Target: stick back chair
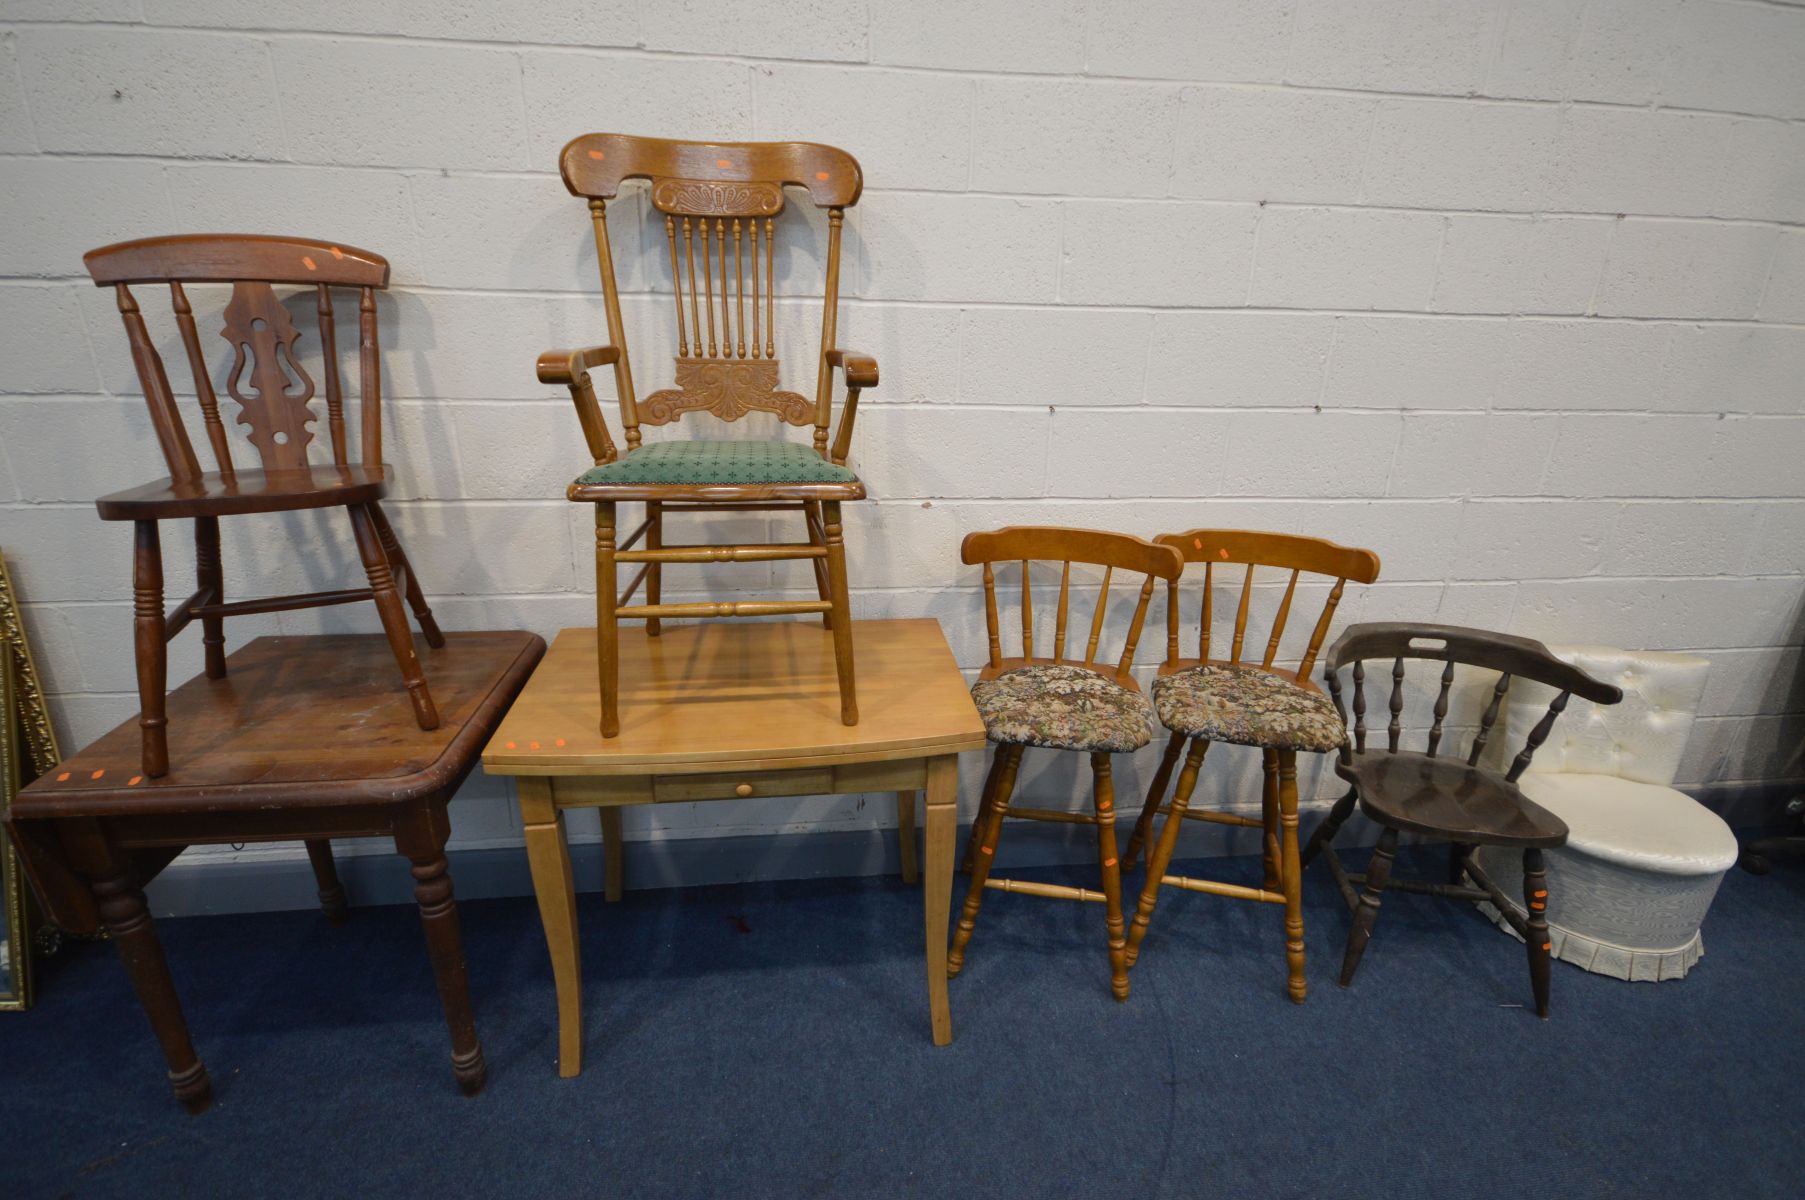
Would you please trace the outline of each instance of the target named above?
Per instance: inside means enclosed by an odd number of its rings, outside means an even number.
[[[843,218],[863,188],[859,164],[845,151],[809,143],[699,143],[599,133],[576,137],[561,152],[561,174],[571,194],[586,198],[592,219],[609,339],[605,346],[545,352],[537,362],[540,381],[568,386],[594,465],[568,488],[569,500],[595,505],[599,687],[603,737],[618,735],[618,622],[641,618],[654,638],[667,618],[821,614],[834,639],[843,723],[858,724],[853,651],[840,504],[866,495],[858,476],[846,466],[860,393],[879,382],[876,360],[836,345]],[[650,206],[663,216],[677,332],[676,386],[639,398],[635,392],[606,217],[607,204],[628,179],[650,181]],[[801,188],[827,216],[827,245],[820,342],[814,398],[780,389],[775,337],[775,249],[786,186]],[[663,604],[662,565],[809,559],[814,571],[818,599]],[[808,541],[756,545],[666,545],[663,517],[670,512],[741,512],[794,511],[803,517]],[[730,423],[757,410],[788,424],[813,427],[812,445],[790,440],[669,440],[643,444],[641,430],[703,411]],[[617,448],[596,397],[589,369],[611,365],[626,447]],[[616,505],[636,501],[646,504],[645,522],[623,539],[617,536]],[[844,375],[847,396],[830,446],[834,372]],[[617,596],[616,568],[620,564],[643,564],[625,591]],[[646,603],[629,603],[643,581]]]
[[[1198,529],[1156,538],[1204,568],[1200,628],[1196,657],[1182,656],[1180,580],[1168,586],[1166,658],[1153,685],[1155,712],[1171,734],[1124,857],[1131,864],[1151,841],[1155,815],[1165,815],[1127,940],[1127,964],[1135,964],[1162,886],[1284,906],[1289,996],[1300,1004],[1306,997],[1296,774],[1297,752],[1333,750],[1344,738],[1344,727],[1320,689],[1309,678],[1348,580],[1369,585],[1379,576],[1380,560],[1374,553],[1310,537],[1255,531]],[[1167,874],[1185,820],[1261,829],[1263,878],[1261,888]],[[1261,747],[1263,772],[1262,813],[1258,819],[1238,813],[1189,808],[1203,759],[1213,741]],[[1334,582],[1313,625],[1296,669],[1280,666],[1279,654],[1301,575],[1332,577]],[[1290,572],[1258,664],[1249,659],[1247,634],[1257,571],[1263,568]],[[1243,566],[1228,658],[1211,658],[1216,572],[1221,565]],[[1169,802],[1165,794],[1183,750],[1184,764]]]
[[[166,643],[198,617],[202,625],[206,675],[217,680],[226,676],[224,618],[374,600],[421,730],[434,729],[439,720],[402,606],[403,589],[430,647],[445,644],[406,555],[378,502],[388,491],[382,452],[380,349],[375,292],[386,287],[390,266],[382,256],[359,248],[302,238],[247,235],[181,235],[118,243],[88,252],[83,259],[96,286],[112,287],[169,477],[97,500],[100,518],[134,523],[134,633],[144,774],[153,778],[168,773]],[[224,599],[218,521],[221,516],[343,506],[347,513],[369,586],[229,602]],[[202,471],[163,363],[131,286],[167,285],[216,471]],[[185,284],[230,284],[220,332],[235,352],[224,386],[262,466],[248,469],[236,463]],[[164,613],[160,520],[193,518],[199,589],[169,614]],[[352,453],[339,368],[333,288],[357,289],[360,401],[356,457]],[[322,355],[320,389],[297,357],[301,335],[274,286],[289,285],[314,293]],[[330,461],[314,462],[313,398],[324,390]]]
[[[949,977],[959,972],[987,889],[1104,903],[1113,995],[1120,1001],[1128,996],[1110,755],[1132,752],[1152,740],[1152,710],[1130,670],[1157,579],[1175,580],[1184,568],[1178,552],[1125,534],[1051,527],[1010,527],[966,536],[960,550],[963,563],[983,566],[989,657],[972,694],[995,747],[968,853],[969,888],[948,959]],[[1095,826],[1102,890],[990,877],[990,870],[1005,817]],[[1012,801],[1023,750],[1030,746],[1089,753],[1093,783],[1093,812],[1088,814],[1023,806]],[[1034,561],[1062,562],[1052,656],[1035,656],[1031,568]],[[1066,654],[1073,562],[1105,568],[1082,658]],[[1144,577],[1118,658],[1100,657],[1113,579],[1117,570]],[[1020,563],[1021,655],[1003,656],[995,567],[996,563]]]
[[[1344,743],[1335,770],[1351,786],[1310,838],[1304,861],[1323,853],[1338,887],[1354,915],[1340,975],[1341,987],[1350,985],[1372,934],[1384,892],[1389,889],[1492,903],[1524,938],[1537,1014],[1547,1018],[1550,980],[1549,900],[1543,850],[1566,843],[1566,823],[1523,795],[1517,784],[1573,694],[1602,705],[1620,702],[1622,691],[1557,658],[1540,642],[1498,633],[1433,624],[1373,623],[1350,626],[1329,650],[1324,671],[1337,711],[1343,713],[1340,671],[1352,671],[1352,746]],[[1504,774],[1479,765],[1513,677],[1554,688],[1556,694]],[[1458,665],[1499,673],[1465,759],[1439,755]],[[1424,753],[1400,750],[1406,662],[1413,659],[1444,662]],[[1450,843],[1446,882],[1393,878],[1392,867],[1400,831]],[[1331,845],[1357,801],[1362,813],[1382,827],[1378,845],[1365,874],[1347,873]],[[1522,853],[1525,912],[1517,913],[1471,852],[1479,845],[1519,848]],[[1391,659],[1391,686],[1386,746],[1382,751],[1367,745],[1366,661]]]

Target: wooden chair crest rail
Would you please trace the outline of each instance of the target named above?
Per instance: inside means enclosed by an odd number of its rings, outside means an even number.
[[[1197,529],[1154,539],[1182,554],[1187,563],[1203,563],[1203,589],[1197,653],[1187,658],[1181,651],[1180,579],[1168,583],[1166,656],[1154,685],[1155,712],[1171,734],[1123,858],[1131,865],[1150,841],[1155,815],[1165,816],[1127,940],[1126,960],[1134,966],[1162,886],[1285,906],[1289,997],[1300,1004],[1306,997],[1296,774],[1297,752],[1333,750],[1343,738],[1342,726],[1310,675],[1348,581],[1369,584],[1377,579],[1381,562],[1375,553],[1306,536],[1252,531]],[[1263,880],[1260,888],[1166,874],[1186,819],[1262,830]],[[1261,818],[1188,807],[1204,757],[1213,741],[1256,746],[1262,749],[1264,781]],[[1277,664],[1301,575],[1333,578],[1295,670]],[[1290,572],[1258,665],[1245,658],[1255,576],[1261,568]],[[1225,565],[1243,565],[1228,658],[1212,658],[1215,571]],[[1165,794],[1186,743],[1190,746],[1169,803]]]
[[[1329,650],[1324,672],[1336,709],[1345,717],[1339,672],[1349,668],[1352,680],[1352,743],[1342,745],[1335,771],[1351,786],[1312,836],[1303,856],[1305,864],[1322,851],[1343,897],[1354,914],[1340,976],[1341,987],[1350,985],[1372,933],[1385,889],[1491,902],[1524,938],[1537,1014],[1548,1016],[1550,975],[1549,900],[1543,850],[1564,844],[1569,833],[1564,822],[1523,795],[1516,785],[1573,695],[1604,705],[1619,703],[1622,691],[1557,658],[1539,642],[1499,633],[1434,624],[1374,623],[1350,626]],[[1503,775],[1479,765],[1513,677],[1527,679],[1554,689],[1556,694]],[[1465,760],[1439,756],[1457,665],[1499,673]],[[1444,662],[1424,753],[1400,750],[1406,662],[1413,659]],[[1450,843],[1446,882],[1392,878],[1392,863],[1401,830]],[[1357,801],[1364,815],[1382,826],[1379,843],[1364,875],[1345,871],[1331,844]],[[1522,851],[1524,912],[1515,911],[1472,853],[1480,845],[1517,848]],[[1392,660],[1386,748],[1382,751],[1367,747],[1366,661]]]
[[[859,721],[840,503],[865,496],[863,484],[846,465],[861,391],[878,385],[876,360],[836,345],[844,210],[857,202],[863,183],[858,162],[843,150],[809,143],[702,143],[597,133],[575,138],[561,152],[561,173],[569,191],[588,200],[602,286],[609,344],[540,355],[537,377],[570,390],[594,466],[568,487],[569,500],[595,504],[599,688],[603,737],[618,735],[618,621],[639,618],[655,638],[664,619],[820,613],[835,643],[843,723]],[[677,334],[675,386],[640,398],[635,391],[606,216],[607,204],[626,180],[649,180],[651,206],[663,216]],[[828,215],[820,345],[813,398],[781,389],[775,337],[776,243],[787,186],[800,188]],[[818,599],[663,604],[663,565],[802,560],[813,566]],[[804,518],[806,543],[667,545],[663,517],[671,512],[739,512],[792,511]],[[694,411],[732,422],[753,412],[768,412],[785,424],[813,427],[812,446],[783,439],[642,442],[642,427],[671,423]],[[617,448],[597,399],[590,369],[611,366],[626,447]],[[646,520],[623,539],[616,533],[617,504],[643,501]],[[846,398],[830,445],[834,372],[846,379]],[[621,563],[641,565],[625,591],[617,595],[616,568]],[[629,603],[643,581],[646,603]]]
[[[987,889],[1104,903],[1113,995],[1120,1001],[1128,996],[1110,755],[1136,750],[1152,738],[1152,710],[1130,672],[1156,580],[1176,581],[1184,566],[1178,551],[1123,534],[1052,527],[1010,527],[966,536],[961,549],[962,562],[983,567],[989,659],[972,691],[994,751],[965,860],[970,882],[948,960],[949,976],[959,972]],[[1102,891],[993,877],[990,872],[1005,817],[1095,826]],[[1014,785],[1025,748],[1032,746],[1089,753],[1093,780],[1093,813],[1087,814],[1024,806],[1013,802]],[[1105,568],[1082,657],[1066,655],[1073,562]],[[1052,656],[1035,654],[1031,569],[1034,561],[1061,563]],[[1115,572],[1143,577],[1119,657],[1100,656]],[[1021,655],[1007,658],[1003,652],[996,575],[997,563],[1020,563]]]
[[[439,720],[400,601],[403,590],[430,647],[445,643],[401,544],[378,503],[388,488],[382,454],[380,347],[375,292],[388,284],[389,263],[369,250],[298,237],[198,234],[142,239],[87,252],[83,259],[96,286],[113,287],[136,369],[169,475],[165,479],[103,497],[95,503],[101,519],[134,522],[134,622],[143,772],[154,779],[168,772],[166,642],[198,617],[202,625],[207,675],[217,680],[227,672],[223,624],[226,617],[374,600],[420,729],[431,730]],[[224,515],[277,512],[342,506],[349,516],[368,587],[227,602],[224,597],[218,521]],[[148,284],[167,285],[216,471],[202,471],[165,368],[131,287]],[[235,463],[186,283],[231,284],[220,333],[235,349],[225,388],[262,466],[248,469]],[[193,519],[199,589],[172,612],[164,613],[160,520]],[[341,378],[333,295],[335,286],[357,289],[360,400],[357,454],[353,459]],[[296,354],[302,335],[272,285],[292,285],[314,293],[320,341],[322,378],[317,385]],[[323,391],[331,462],[312,462],[314,398]]]

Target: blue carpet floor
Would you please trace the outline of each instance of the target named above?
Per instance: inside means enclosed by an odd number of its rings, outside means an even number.
[[[1686,981],[1632,986],[1555,964],[1553,1020],[1531,1015],[1523,950],[1465,905],[1394,894],[1353,989],[1333,984],[1348,919],[1319,865],[1306,875],[1310,1002],[1296,1008],[1285,999],[1281,909],[1168,892],[1123,1005],[1109,998],[1100,907],[991,893],[965,973],[951,984],[956,1043],[930,1045],[920,953],[919,895],[893,880],[833,880],[630,894],[620,906],[581,896],[588,1059],[580,1079],[556,1077],[552,985],[535,909],[528,899],[466,903],[461,913],[489,1085],[475,1100],[459,1096],[415,915],[410,908],[362,909],[337,930],[310,912],[164,920],[159,924],[198,1047],[214,1078],[213,1109],[192,1119],[170,1098],[157,1049],[107,944],[75,945],[45,964],[38,1009],[0,1017],[0,1197],[385,1196],[1387,1197],[1798,1196],[1805,1190],[1805,869],[1783,865],[1765,879],[1731,872],[1706,927],[1707,956]],[[1258,865],[1238,859],[1212,868],[1245,873]]]

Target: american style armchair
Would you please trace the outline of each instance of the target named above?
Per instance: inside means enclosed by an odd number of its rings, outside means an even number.
[[[575,138],[561,152],[561,174],[571,194],[586,199],[592,220],[609,340],[605,346],[545,352],[537,362],[540,381],[568,386],[594,466],[569,485],[568,499],[595,506],[600,732],[608,738],[619,734],[619,621],[644,619],[648,637],[658,637],[664,619],[820,614],[834,642],[843,723],[858,724],[853,642],[840,504],[865,497],[864,485],[847,465],[860,393],[879,382],[876,360],[836,345],[843,212],[858,201],[863,181],[858,162],[842,150],[811,143],[702,143],[597,133]],[[676,326],[675,386],[640,398],[634,385],[607,222],[607,206],[627,180],[649,180],[651,209],[662,215]],[[827,217],[826,265],[814,396],[782,390],[776,348],[776,241],[787,188],[800,188]],[[809,560],[818,598],[676,603],[662,602],[663,565]],[[667,544],[664,519],[668,513],[792,512],[803,518],[807,541],[763,544]],[[698,411],[731,423],[753,412],[769,413],[787,425],[813,427],[812,444],[783,438],[643,441],[643,427],[669,424]],[[590,371],[610,366],[626,445],[617,447],[598,401]],[[644,503],[644,522],[623,538],[616,523],[619,504]],[[830,443],[835,373],[845,380],[846,396]],[[616,593],[618,566],[641,566],[623,593]],[[643,582],[645,603],[629,603]]]
[[[169,477],[97,500],[100,518],[134,524],[134,637],[144,775],[155,778],[168,773],[166,643],[197,618],[202,624],[207,677],[226,678],[224,618],[373,600],[421,730],[432,730],[439,721],[401,601],[404,593],[431,648],[445,643],[406,555],[379,503],[389,487],[383,459],[379,332],[375,293],[388,285],[389,265],[382,256],[356,247],[297,237],[195,234],[143,239],[93,249],[83,259],[96,285],[113,289]],[[233,601],[225,600],[218,529],[220,516],[344,507],[367,578],[368,587]],[[133,285],[167,286],[216,471],[202,471],[162,360],[132,290]],[[262,465],[254,469],[236,465],[190,299],[187,284],[230,284],[220,332],[235,352],[225,385]],[[274,287],[291,286],[313,294],[318,323],[330,459],[314,462],[316,384],[297,356],[301,334]],[[342,389],[332,291],[339,286],[358,292],[360,395],[355,457]],[[199,590],[166,614],[159,522],[193,519]]]

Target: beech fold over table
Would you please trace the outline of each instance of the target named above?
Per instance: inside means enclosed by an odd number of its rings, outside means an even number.
[[[194,1113],[205,1109],[211,1085],[191,1042],[170,973],[146,906],[142,887],[189,844],[306,840],[328,916],[342,917],[345,904],[332,867],[329,838],[387,836],[410,863],[432,968],[450,1032],[454,1075],[467,1095],[480,1091],[486,1072],[474,1025],[455,905],[444,850],[450,832],[445,805],[475,764],[478,752],[544,652],[543,639],[525,632],[448,633],[443,649],[415,645],[443,719],[434,731],[419,730],[406,695],[395,684],[394,656],[384,636],[262,637],[229,657],[225,679],[194,678],[168,697],[171,771],[155,780],[142,776],[136,716],[21,791],[8,819],[27,870],[55,921],[75,933],[107,929],[165,1054],[175,1095]]]
[[[580,1072],[582,1051],[580,970],[573,882],[562,814],[568,808],[602,809],[610,890],[620,885],[618,809],[625,805],[722,799],[876,792],[898,793],[905,875],[912,865],[915,793],[925,792],[925,946],[931,1027],[935,1045],[952,1041],[945,969],[957,802],[957,753],[986,746],[985,731],[939,625],[932,619],[852,622],[859,683],[860,724],[842,725],[832,635],[818,624],[794,622],[668,625],[656,639],[637,628],[620,631],[620,734],[601,738],[595,630],[564,629],[482,755],[486,772],[516,777],[530,866],[553,967],[559,1022],[559,1071],[566,1078]]]

